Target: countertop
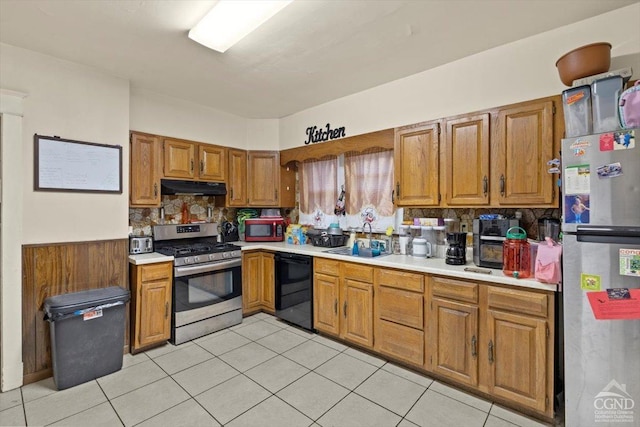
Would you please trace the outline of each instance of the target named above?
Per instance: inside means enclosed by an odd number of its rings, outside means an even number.
[[[241,247],[243,251],[252,250],[265,250],[306,255],[383,267],[393,268],[473,280],[490,282],[520,287],[556,292],[559,286],[539,282],[534,279],[517,279],[504,275],[502,270],[482,268],[492,273],[487,274],[464,271],[465,267],[478,268],[471,262],[458,266],[446,264],[443,258],[417,258],[405,255],[388,255],[372,258],[325,253],[332,248],[318,247],[310,245],[294,245],[281,242],[232,242]]]
[[[133,255],[129,255],[129,263],[136,265],[148,264],[164,262],[169,262],[174,260],[174,256],[168,256],[155,252],[150,253],[141,254]]]

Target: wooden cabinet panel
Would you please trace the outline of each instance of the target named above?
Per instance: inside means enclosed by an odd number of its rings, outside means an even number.
[[[364,346],[373,347],[373,287],[371,284],[364,283],[348,279],[344,279],[343,296],[343,304],[342,308],[343,314],[341,335],[346,339]]]
[[[226,181],[227,176],[226,172],[227,162],[227,153],[225,148],[220,146],[200,144],[198,147],[198,158],[199,168],[198,179],[205,181],[214,181],[221,182]]]
[[[489,372],[488,392],[492,394],[520,404],[543,413],[547,408],[547,354],[546,331],[547,324],[545,320],[496,311],[488,309],[487,314],[488,364]]]
[[[434,276],[432,279],[432,294],[435,296],[439,296],[455,300],[477,303],[478,301],[478,292],[479,288],[478,284],[459,280]]]
[[[162,263],[131,266],[132,303],[131,305],[133,322],[132,323],[132,336],[131,351],[136,352],[152,345],[164,342],[169,339],[171,331],[171,311],[173,268],[172,261]]]
[[[374,268],[370,266],[350,263],[343,263],[343,277],[367,283],[373,283],[373,274]]]
[[[443,152],[444,158],[442,172],[443,184],[446,204],[451,206],[476,205],[485,205],[489,203],[489,140],[490,136],[489,127],[490,120],[488,113],[446,120]]]
[[[293,165],[289,165],[281,167],[280,178],[280,189],[279,196],[280,200],[279,205],[282,207],[296,207],[296,171]]]
[[[242,285],[243,291],[242,297],[243,303],[243,313],[249,313],[255,311],[260,308],[261,304],[262,272],[262,263],[261,254],[258,252],[242,253],[242,271],[243,281]]]
[[[376,287],[377,317],[380,319],[393,322],[420,330],[424,330],[424,318],[423,314],[424,298],[422,293],[411,292],[383,286]]]
[[[160,181],[160,175],[162,151],[159,140],[156,136],[137,133],[132,132],[130,138],[130,206],[159,206],[161,202]]]
[[[340,285],[339,277],[318,273],[314,273],[314,329],[336,335],[340,335],[340,328],[338,312],[338,304]]]
[[[139,303],[136,308],[140,314],[136,319],[137,332],[136,336],[137,340],[136,348],[143,347],[159,342],[166,341],[170,336],[170,318],[171,282],[168,278],[163,281],[157,281],[141,284]]]
[[[378,268],[375,272],[375,281],[377,285],[389,287],[418,292],[424,292],[424,277],[422,274],[410,273],[410,272]]]
[[[261,301],[264,308],[273,312],[275,311],[275,266],[274,255],[271,253],[261,253],[262,277],[262,284]]]
[[[548,296],[544,294],[494,287],[487,288],[487,305],[491,308],[495,308],[522,314],[529,314],[542,317],[547,317],[548,313]]]
[[[430,362],[434,372],[455,380],[467,385],[476,386],[478,382],[478,306],[446,300],[434,297],[431,302],[431,331],[430,336],[432,348],[430,353],[432,358]]]
[[[396,186],[395,191],[395,201],[397,206],[431,206],[439,204],[439,175],[438,171],[439,153],[439,122],[432,122],[413,126],[409,126],[396,129],[394,147],[394,165]]]
[[[494,140],[492,146],[492,165],[494,165],[491,182],[492,194],[492,205],[550,205],[553,201],[553,186],[556,179],[555,175],[547,173],[547,161],[553,159],[553,101],[548,101],[525,103],[499,110]]]
[[[195,176],[195,161],[196,151],[195,144],[190,142],[168,139],[164,139],[164,176],[171,178],[193,179]]]
[[[314,272],[319,273],[327,274],[328,275],[339,276],[340,272],[340,266],[341,262],[337,261],[320,258],[314,258]]]
[[[375,344],[375,350],[392,357],[418,366],[423,366],[424,362],[424,343],[425,337],[423,331],[407,327],[383,320],[376,321]]]
[[[247,188],[247,152],[243,150],[229,149],[228,158],[229,174],[228,172],[227,194],[226,199],[228,207],[242,207],[248,205]]]
[[[250,151],[248,154],[248,183],[247,185],[249,206],[260,207],[279,206],[279,197],[278,192],[280,177],[279,152],[275,151]]]

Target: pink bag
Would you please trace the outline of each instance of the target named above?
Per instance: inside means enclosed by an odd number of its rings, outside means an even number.
[[[546,242],[539,242],[536,258],[534,275],[536,280],[544,283],[555,284],[559,284],[561,281],[561,264],[562,246],[556,243],[550,238],[550,237],[546,237]]]
[[[633,86],[622,93],[619,99],[619,117],[621,126],[625,129],[628,129],[640,126],[640,80],[637,80]]]

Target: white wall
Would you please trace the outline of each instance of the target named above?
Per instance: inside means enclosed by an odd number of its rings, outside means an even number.
[[[566,88],[559,79],[555,65],[556,60],[565,53],[579,46],[594,42],[607,41],[612,44],[612,70],[630,65],[635,69],[634,79],[640,76],[640,2],[578,23],[492,49],[445,65],[317,106],[281,119],[280,124],[280,150],[304,145],[306,128],[314,125],[323,126],[330,122],[333,127],[346,126],[347,136],[351,136],[413,123],[559,94]]]
[[[24,115],[21,159],[3,159],[4,162],[21,162],[23,173],[13,178],[22,180],[23,190],[23,244],[82,241],[127,238],[128,232],[129,146],[128,141],[129,119],[129,84],[127,80],[109,76],[89,68],[2,43],[0,47],[0,87],[19,91],[28,94],[24,101]],[[102,194],[47,192],[34,192],[33,187],[33,137],[35,133],[75,140],[123,146],[123,194]]]
[[[2,299],[2,391],[19,386],[22,382],[21,305],[21,245],[28,244],[84,241],[127,238],[128,232],[129,142],[129,81],[103,74],[93,69],[0,43],[0,87],[2,94],[3,127],[11,126],[3,130],[3,192]],[[63,138],[123,146],[123,194],[105,194],[38,192],[33,191],[33,137],[35,133],[46,135],[56,135]],[[6,89],[27,94],[21,105],[23,117],[13,114],[6,114],[9,106]]]
[[[279,119],[249,119],[247,125],[247,138],[246,149],[253,150],[279,150],[280,143],[279,126]]]
[[[20,256],[22,235],[22,189],[21,180],[14,178],[21,175],[22,141],[22,107],[24,94],[0,89],[0,114],[2,119],[0,140],[1,144],[2,173],[1,210],[0,216],[2,220],[1,229],[2,243],[0,251],[1,257],[0,264],[2,268],[1,274],[0,303],[1,350],[0,359],[1,378],[0,391],[6,391],[22,385],[23,366],[21,350],[22,332],[21,312],[22,296],[22,269]]]
[[[130,101],[130,128],[133,130],[201,142],[246,149],[247,119],[187,101],[182,100],[139,89],[132,89]]]

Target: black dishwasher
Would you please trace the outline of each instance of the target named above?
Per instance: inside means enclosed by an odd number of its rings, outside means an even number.
[[[277,317],[305,329],[313,331],[313,259],[309,256],[281,253],[277,253],[275,257],[275,308]]]

